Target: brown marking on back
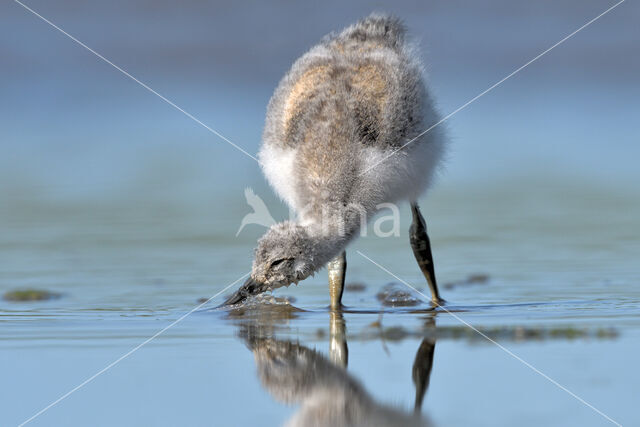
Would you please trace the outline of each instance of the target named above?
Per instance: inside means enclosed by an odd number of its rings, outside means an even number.
[[[387,101],[389,87],[381,66],[375,63],[366,63],[354,67],[354,71],[351,80],[351,86],[355,90],[360,101],[369,104],[374,104],[381,112]]]
[[[324,81],[328,80],[331,69],[329,65],[320,65],[311,68],[304,72],[292,87],[284,103],[282,122],[285,135],[288,134],[292,124],[292,120],[300,111],[301,104],[310,99],[317,91],[320,84]]]
[[[354,66],[350,81],[353,97],[355,104],[354,108],[359,121],[359,132],[363,142],[375,142],[379,136],[385,109],[388,103],[390,87],[389,83],[383,71],[385,71],[379,63],[371,62]]]
[[[347,169],[345,165],[348,160],[349,144],[349,127],[345,121],[349,121],[346,102],[340,95],[333,94],[321,107],[317,117],[305,131],[298,154],[302,185],[307,188],[309,193],[313,194],[316,201],[326,200],[336,197],[338,192],[333,190],[328,191],[327,184],[332,182],[336,183],[340,182],[339,175],[343,174]]]

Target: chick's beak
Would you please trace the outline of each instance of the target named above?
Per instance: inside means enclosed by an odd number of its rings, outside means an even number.
[[[241,287],[222,304],[218,307],[223,307],[242,303],[251,296],[260,294],[268,290],[267,286],[261,283],[254,280],[253,278],[249,277]]]

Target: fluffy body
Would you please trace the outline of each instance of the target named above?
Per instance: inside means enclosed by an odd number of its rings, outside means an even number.
[[[428,188],[444,152],[445,138],[439,128],[434,128],[397,152],[399,148],[439,120],[425,86],[421,64],[405,39],[405,28],[397,18],[374,14],[336,34],[330,34],[296,61],[277,87],[268,106],[262,146],[259,157],[265,175],[276,192],[297,214],[297,220],[274,225],[260,240],[251,277],[273,288],[302,280],[340,253],[358,231],[362,216],[373,217],[379,204],[404,200],[414,201]]]

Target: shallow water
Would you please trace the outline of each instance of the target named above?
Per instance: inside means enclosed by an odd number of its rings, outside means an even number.
[[[324,272],[241,310],[215,310],[223,295],[208,303],[32,421],[32,425],[209,425],[282,424],[287,420],[326,416],[346,398],[355,413],[401,423],[411,422],[416,395],[411,373],[419,347],[433,349],[432,369],[421,412],[423,422],[438,425],[576,425],[608,425],[608,421],[532,369],[539,370],[622,425],[634,425],[639,419],[634,404],[638,401],[640,376],[635,364],[640,334],[640,280],[635,257],[640,247],[639,199],[590,189],[588,198],[575,186],[516,197],[509,187],[486,192],[476,198],[443,186],[424,203],[447,309],[434,309],[424,302],[411,307],[384,306],[376,295],[388,282],[399,282],[355,252],[359,250],[423,292],[428,293],[403,233],[400,237],[359,239],[348,252],[348,282],[355,283],[344,294],[345,311],[341,322],[330,314]],[[219,237],[215,232],[229,223],[203,220],[208,207],[177,208],[139,205],[132,201],[92,206],[43,204],[37,209],[16,202],[2,210],[3,223],[11,225],[0,239],[2,291],[27,287],[44,289],[63,294],[57,300],[34,302],[0,302],[0,374],[6,385],[0,392],[0,425],[17,425],[188,312],[248,271],[252,245],[259,226],[237,239]],[[242,199],[228,199],[229,211],[243,210]],[[492,339],[532,366],[528,367],[486,338]],[[486,275],[488,280],[464,281],[471,275]],[[346,372],[329,361],[349,362]]]

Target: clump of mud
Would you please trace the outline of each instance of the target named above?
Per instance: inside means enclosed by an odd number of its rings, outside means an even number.
[[[245,300],[241,303],[229,306],[229,307],[233,309],[240,308],[258,308],[266,305],[283,306],[291,306],[291,304],[295,299],[291,297],[277,297],[269,292],[264,293],[250,296]]]
[[[16,302],[21,302],[44,301],[56,299],[61,297],[62,295],[58,293],[45,290],[35,289],[23,289],[19,290],[14,290],[6,292],[3,297],[5,301]]]
[[[304,311],[292,305],[290,299],[286,297],[276,297],[269,293],[264,293],[247,298],[244,302],[223,308],[228,312],[228,318],[247,319],[261,321],[261,322],[290,319],[296,318],[297,314]]]
[[[425,324],[422,329],[412,330],[400,325],[385,327],[379,322],[374,322],[370,327],[363,330],[357,335],[358,339],[365,341],[370,340],[376,340],[381,338],[387,341],[400,341],[407,338],[428,338],[434,340],[463,340],[473,344],[489,344],[493,341],[510,341],[519,342],[565,340],[612,340],[618,338],[620,331],[611,327],[603,328],[575,327],[570,325],[553,327],[541,326],[497,326],[483,327],[479,326],[475,330],[465,325],[457,326],[443,326],[435,327],[431,324]]]
[[[398,283],[389,283],[382,288],[380,292],[378,292],[376,296],[378,300],[383,306],[396,307],[406,307],[415,306],[421,304],[421,299],[417,296],[407,287]]]
[[[504,340],[517,341],[573,340],[582,339],[614,339],[618,337],[619,333],[615,328],[585,328],[570,326],[547,327],[543,326],[504,326],[482,327],[477,328],[483,335],[472,329],[465,326],[452,326],[448,327],[437,327],[436,332],[438,338],[466,339],[473,342],[488,343],[487,337],[493,340],[504,341]]]

